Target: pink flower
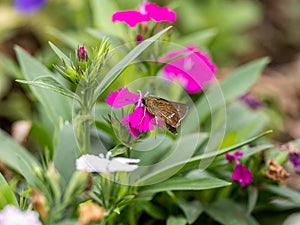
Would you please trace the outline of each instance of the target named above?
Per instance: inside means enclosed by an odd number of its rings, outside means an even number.
[[[139,95],[132,93],[126,88],[119,88],[118,91],[114,92],[107,96],[106,103],[115,108],[119,108],[123,107],[127,105],[133,104],[136,106],[133,112],[122,119],[122,125],[128,128],[133,137],[137,138],[141,132],[145,133],[150,130],[154,130],[155,126],[162,127],[162,122],[159,118],[155,118],[155,116],[149,113],[142,103],[143,95]]]
[[[179,82],[190,94],[197,93],[202,90],[206,83],[210,81],[214,76],[216,69],[215,65],[207,54],[202,52],[194,46],[188,46],[184,50],[168,52],[170,53],[159,61],[162,63],[166,63],[168,61],[172,61],[166,64],[163,69],[164,76],[171,81],[175,80]],[[170,60],[174,59],[174,61]]]
[[[226,153],[225,155],[226,159],[230,162],[234,162],[235,163],[235,167],[233,172],[232,175],[232,179],[239,182],[242,187],[243,187],[248,184],[251,183],[252,179],[252,175],[248,167],[244,166],[237,160],[243,156],[243,153],[239,150],[238,150],[232,154]]]
[[[232,174],[232,179],[239,182],[242,187],[243,187],[248,184],[251,183],[252,179],[252,175],[248,167],[244,166],[239,162],[237,161],[236,165]]]
[[[243,155],[243,153],[239,150],[238,150],[232,154],[228,153],[225,154],[226,159],[230,162],[237,160],[237,159],[242,157]]]
[[[134,10],[116,11],[112,16],[112,21],[115,22],[117,21],[126,23],[129,27],[134,27],[138,24],[144,22],[149,22],[151,19],[156,22],[167,21],[171,23],[173,23],[176,19],[176,12],[175,12],[171,10],[167,7],[160,7],[157,5],[153,3],[149,3],[146,1],[140,6],[140,10]]]

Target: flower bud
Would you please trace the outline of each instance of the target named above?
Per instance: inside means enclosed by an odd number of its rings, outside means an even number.
[[[78,48],[77,52],[77,56],[79,61],[88,61],[88,55],[85,48],[83,47],[85,46],[82,46]]]

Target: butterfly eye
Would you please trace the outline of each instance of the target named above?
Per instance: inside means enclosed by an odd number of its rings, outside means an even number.
[[[142,101],[143,105],[147,106],[146,105],[145,100],[143,97]]]

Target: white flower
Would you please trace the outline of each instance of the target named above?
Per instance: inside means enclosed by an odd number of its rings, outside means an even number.
[[[137,164],[136,166],[130,163],[137,163],[141,161],[138,159],[133,159],[120,157],[116,157],[111,159],[109,159],[111,155],[111,152],[108,152],[105,158],[103,154],[101,154],[98,156],[89,154],[83,155],[79,158],[76,161],[76,166],[77,170],[83,170],[89,172],[111,173],[114,172],[130,172],[138,168]]]
[[[0,212],[0,225],[42,225],[42,224],[39,220],[39,216],[37,212],[28,210],[26,211],[22,211],[18,208],[12,205],[8,205],[1,211]]]

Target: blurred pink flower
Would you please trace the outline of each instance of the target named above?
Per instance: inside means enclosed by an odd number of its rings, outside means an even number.
[[[216,68],[215,64],[211,60],[209,56],[205,53],[201,51],[195,46],[187,46],[184,50],[176,51],[169,52],[166,57],[160,59],[160,63],[166,63],[163,69],[164,76],[168,79],[172,81],[177,81],[185,88],[187,92],[191,93],[191,94],[200,92],[207,82],[211,81],[213,79]]]
[[[127,105],[134,104],[135,108],[133,112],[122,119],[122,125],[128,128],[133,137],[137,138],[141,132],[146,132],[150,130],[154,130],[155,126],[162,127],[163,124],[161,120],[148,112],[144,106],[142,102],[143,94],[138,95],[130,92],[127,88],[119,88],[118,91],[114,92],[107,96],[106,103],[115,108],[119,108],[123,107]]]
[[[149,3],[146,1],[140,6],[140,10],[132,10],[116,11],[112,16],[112,21],[115,22],[117,21],[126,23],[129,27],[134,27],[138,24],[144,22],[149,22],[151,19],[156,22],[167,21],[171,23],[173,23],[176,19],[176,12],[175,12],[171,10],[167,7],[161,7],[157,5],[154,3]]]
[[[252,175],[248,167],[247,166],[243,166],[240,162],[237,161],[233,172],[232,175],[232,179],[239,182],[242,187],[243,187],[248,184],[251,183],[252,179]]]

